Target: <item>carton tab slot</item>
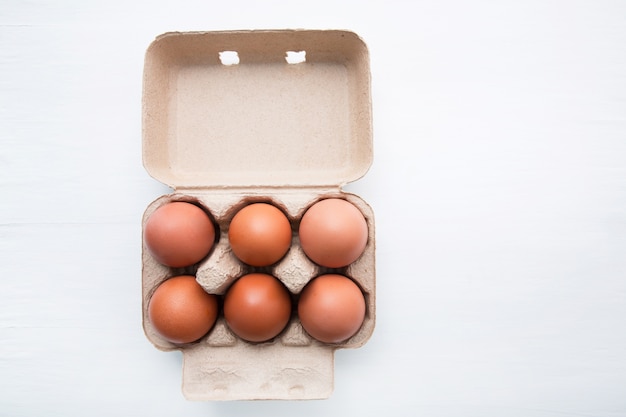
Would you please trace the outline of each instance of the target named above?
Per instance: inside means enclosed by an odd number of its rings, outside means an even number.
[[[238,65],[240,61],[239,56],[237,51],[223,51],[219,52],[219,58],[222,64],[226,66],[234,65]]]
[[[285,59],[288,64],[297,64],[306,62],[306,51],[302,50],[304,51],[288,51],[287,50]]]

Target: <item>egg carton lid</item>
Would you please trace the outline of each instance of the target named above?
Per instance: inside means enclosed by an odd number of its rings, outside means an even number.
[[[364,175],[373,163],[369,55],[366,45],[355,33],[342,30],[248,30],[243,31],[193,32],[166,33],[156,38],[146,51],[143,78],[143,163],[150,176],[175,189],[239,187],[339,187]]]

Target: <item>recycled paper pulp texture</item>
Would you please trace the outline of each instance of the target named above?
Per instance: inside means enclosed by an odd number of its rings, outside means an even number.
[[[372,139],[369,59],[366,45],[354,33],[343,31],[264,31],[170,33],[159,36],[149,47],[145,57],[143,104],[143,158],[146,169],[154,178],[174,188],[174,193],[158,197],[144,212],[143,225],[155,209],[171,201],[188,201],[200,206],[210,213],[218,227],[219,239],[210,254],[197,265],[174,269],[158,264],[143,244],[142,298],[144,331],[149,340],[160,350],[181,350],[183,354],[183,395],[191,400],[311,399],[329,397],[333,389],[334,351],[339,348],[356,348],[364,344],[373,332],[375,320],[375,228],[372,208],[358,196],[342,191],[341,186],[367,173],[372,160]],[[369,231],[365,252],[356,262],[338,271],[356,281],[366,297],[366,316],[363,325],[353,337],[339,344],[324,344],[310,337],[303,329],[296,315],[281,334],[266,343],[249,343],[234,336],[222,316],[206,337],[192,344],[176,345],[162,338],[154,329],[147,314],[151,294],[162,281],[177,274],[193,274],[207,292],[222,295],[236,279],[252,270],[234,256],[228,244],[228,225],[235,213],[250,202],[270,202],[285,212],[295,230],[305,210],[315,202],[328,197],[344,198],[359,208],[366,219]],[[291,248],[285,257],[267,271],[282,281],[296,298],[308,281],[328,270],[310,261],[299,246],[298,235],[294,232]],[[287,63],[286,56],[291,52],[303,55],[304,62]],[[238,63],[220,61],[221,51],[237,58]]]

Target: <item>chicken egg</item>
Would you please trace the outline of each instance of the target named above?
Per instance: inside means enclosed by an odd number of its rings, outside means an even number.
[[[242,208],[231,220],[228,233],[230,245],[235,256],[245,263],[254,266],[266,266],[276,263],[286,254],[291,244],[292,232],[290,222],[284,213],[276,207],[267,203],[255,203]]]
[[[334,274],[326,274],[313,279],[302,290],[298,303],[298,314],[302,325],[306,332],[319,341],[327,343],[339,343],[345,341],[356,333],[364,321],[366,309],[365,297],[356,283],[346,276]]]
[[[227,291],[224,300],[224,317],[231,330],[242,339],[252,342],[264,342],[278,335],[286,326],[291,316],[292,306],[290,293],[278,279],[268,274],[258,273],[252,273],[241,277],[235,281]]]
[[[337,198],[328,198],[315,203],[304,213],[299,226],[299,234],[301,247],[307,256],[314,262],[322,266],[333,268],[344,267],[357,260],[363,252],[366,246],[368,238],[368,228],[366,220],[360,210],[350,202]]]
[[[218,315],[218,300],[216,295],[207,293],[197,282],[194,276],[182,275],[167,279],[157,287],[150,300],[148,308],[148,316],[153,327],[161,336],[170,342],[180,344],[196,341],[208,333],[215,323]]]
[[[183,267],[192,265],[198,262],[208,255],[215,241],[215,228],[212,221],[204,210],[194,204],[185,202],[170,202],[156,209],[147,220],[144,230],[144,240],[149,251],[159,263],[172,267]]]

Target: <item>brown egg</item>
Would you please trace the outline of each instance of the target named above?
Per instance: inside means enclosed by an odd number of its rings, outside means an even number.
[[[259,273],[254,273],[240,277],[226,292],[224,303],[224,317],[231,330],[242,339],[253,342],[264,342],[278,335],[286,327],[291,315],[292,307],[290,294],[280,281],[271,275]]]
[[[149,251],[159,263],[172,267],[183,267],[192,265],[198,262],[208,255],[214,243],[215,237],[215,229],[212,221],[204,210],[193,204],[185,202],[171,202],[160,207],[151,214],[144,228],[144,239]]]
[[[302,217],[299,229],[299,234],[301,246],[306,255],[314,262],[325,267],[336,268],[346,266],[355,261],[360,257],[366,246],[368,238],[368,229],[366,221],[360,210],[348,201],[337,198],[328,198],[320,201],[311,206]]]
[[[235,215],[230,224],[228,233],[230,245],[234,254],[242,261],[253,266],[266,266],[276,263],[286,254],[291,244],[292,230],[288,219],[282,211],[273,205],[265,203],[254,203],[243,208]]]
[[[154,329],[164,338],[173,343],[187,343],[195,341],[206,335],[215,323],[218,313],[218,303],[217,296],[206,292],[196,281],[194,276],[182,275],[167,279],[157,287],[150,300],[148,308],[148,315]]]
[[[315,278],[306,285],[301,294],[298,303],[298,313],[302,326],[313,338],[326,343],[339,343],[348,339],[358,331],[364,321],[366,306],[363,294],[358,286],[350,278],[332,273]]]

